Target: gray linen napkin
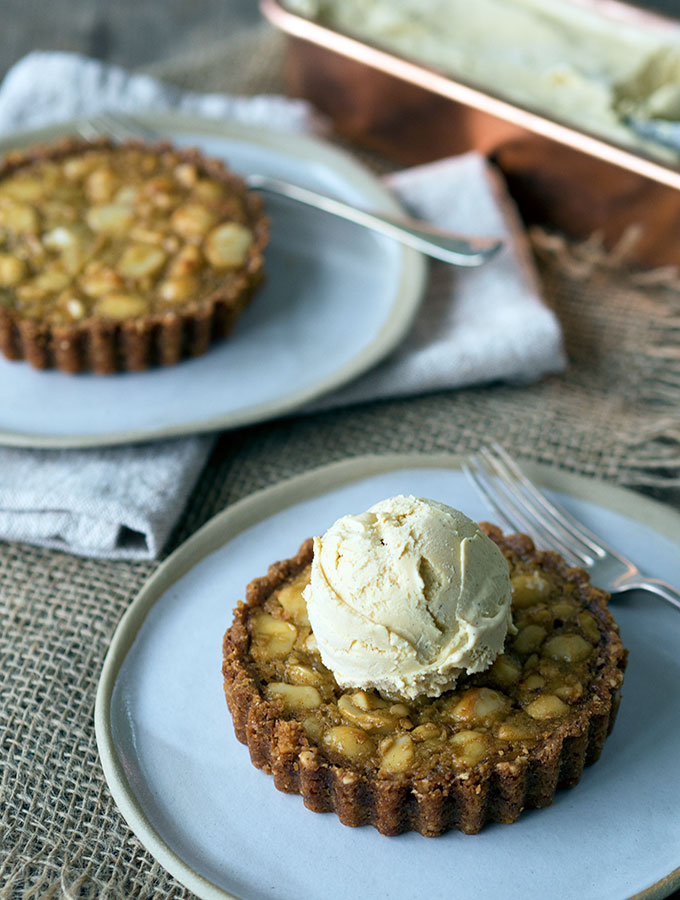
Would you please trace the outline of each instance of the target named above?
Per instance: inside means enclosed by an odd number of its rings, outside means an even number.
[[[431,265],[427,294],[409,334],[390,357],[358,380],[315,403],[314,410],[393,396],[404,396],[500,380],[524,383],[534,381],[546,374],[564,370],[566,363],[560,327],[554,313],[543,303],[530,251],[518,214],[498,174],[479,153],[470,153],[398,172],[385,180],[413,215],[448,229],[477,236],[495,236],[503,239],[504,247],[494,260],[479,269],[463,269],[436,262]]]
[[[153,559],[159,554],[182,510],[212,446],[212,438],[192,437],[185,439],[94,450],[36,450],[0,449],[0,535],[5,539],[22,541],[94,557],[137,559]]]
[[[558,321],[542,302],[515,210],[491,169],[481,157],[473,154],[400,173],[387,181],[415,214],[445,227],[505,238],[506,247],[496,260],[482,269],[465,271],[441,265],[433,267],[430,287],[411,334],[391,358],[356,382],[319,403],[314,408],[343,405],[379,397],[399,396],[496,380],[532,380],[565,367]],[[0,538],[22,540],[83,555],[113,558],[153,558],[160,552],[214,443],[211,437],[192,437],[133,447],[55,451],[0,448]],[[307,104],[274,96],[245,98],[183,92],[143,75],[136,75],[71,53],[35,52],[15,64],[0,87],[0,133],[117,108],[127,111],[174,109],[215,117],[228,117],[273,128],[320,133],[325,125]]]

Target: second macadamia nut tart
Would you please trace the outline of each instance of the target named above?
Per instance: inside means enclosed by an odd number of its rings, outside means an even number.
[[[525,808],[549,806],[557,789],[576,785],[585,766],[597,761],[615,719],[627,656],[602,591],[591,585],[586,571],[568,567],[556,552],[539,552],[526,534],[503,536],[495,526],[481,525],[504,554],[510,567],[514,632],[508,634],[503,651],[487,671],[461,677],[455,688],[434,699],[424,697],[402,702],[369,690],[341,689],[320,658],[302,594],[309,578],[313,542],[304,543],[296,557],[271,566],[268,575],[251,583],[225,636],[223,672],[226,697],[238,739],[249,747],[252,764],[272,774],[278,790],[301,793],[307,807],[317,812],[334,811],[346,825],[371,824],[387,836],[411,830],[433,837],[453,828],[474,834],[489,822],[513,823]]]
[[[176,149],[167,144],[66,141],[8,155],[0,168],[0,351],[9,359],[25,359],[38,368],[56,367],[70,373],[89,371],[103,374],[173,364],[183,357],[205,353],[212,341],[229,334],[263,276],[263,252],[269,234],[260,198],[222,164],[195,151]]]

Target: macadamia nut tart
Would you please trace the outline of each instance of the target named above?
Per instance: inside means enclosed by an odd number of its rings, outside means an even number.
[[[272,774],[278,790],[301,793],[307,808],[318,812],[335,811],[345,825],[373,824],[385,836],[412,830],[434,837],[452,828],[475,834],[488,822],[513,823],[525,808],[549,806],[557,789],[576,785],[584,768],[597,760],[616,716],[627,655],[606,602],[608,595],[590,584],[586,571],[568,567],[557,553],[537,551],[529,537],[519,534],[505,536],[494,525],[481,525],[510,563],[515,633],[508,634],[503,651],[487,671],[459,679],[455,689],[433,699],[425,697],[403,702],[384,698],[373,691],[341,689],[321,660],[309,622],[302,592],[309,579],[313,542],[306,541],[295,558],[271,565],[268,575],[251,583],[224,640],[224,687],[237,738],[249,747],[252,764]]]
[[[166,144],[67,141],[8,155],[0,167],[0,351],[10,359],[25,359],[38,368],[56,367],[66,372],[92,371],[100,374],[174,364],[182,357],[204,353],[213,340],[228,335],[261,279],[268,226],[260,199],[218,161],[206,158],[194,150],[177,150]]]

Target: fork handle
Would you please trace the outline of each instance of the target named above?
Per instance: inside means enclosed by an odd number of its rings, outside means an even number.
[[[660,596],[680,611],[680,591],[676,589],[669,584],[659,579],[647,577],[638,579],[634,578],[621,585],[621,588],[628,590],[637,589],[650,591]]]
[[[436,228],[418,220],[402,217],[397,218],[364,210],[307,188],[266,175],[252,174],[244,177],[250,187],[280,195],[351,221],[404,243],[430,256],[454,265],[469,267],[479,266],[495,255],[502,248],[502,242],[494,238],[466,237]]]

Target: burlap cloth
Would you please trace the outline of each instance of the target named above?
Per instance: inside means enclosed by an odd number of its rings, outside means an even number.
[[[387,402],[267,424],[223,436],[166,551],[170,550],[219,510],[259,488],[326,462],[364,453],[466,451],[497,437],[516,455],[637,488],[678,506],[680,499],[680,295],[673,272],[633,273],[618,254],[603,254],[596,241],[576,247],[547,234],[533,234],[533,241],[546,296],[563,322],[570,362],[569,372],[530,387],[492,386]],[[95,743],[93,713],[99,671],[117,621],[156,564],[92,561],[18,544],[0,546],[1,673],[0,842],[0,898],[57,897],[192,897],[141,846],[121,818],[102,776]],[[228,70],[224,47],[208,48],[202,55],[152,69],[182,85],[204,89],[251,91],[280,88],[281,42],[270,33],[258,32],[243,38]]]

